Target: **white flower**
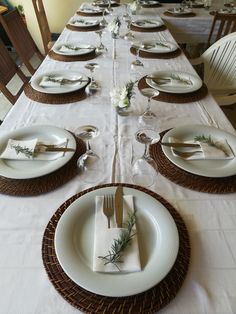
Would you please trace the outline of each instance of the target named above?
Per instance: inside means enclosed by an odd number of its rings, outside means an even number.
[[[122,108],[129,106],[130,102],[130,98],[132,97],[132,93],[131,96],[129,96],[130,90],[127,90],[131,87],[127,83],[124,87],[114,88],[110,93],[111,101],[114,106]],[[133,84],[132,86],[131,88],[133,88]]]
[[[120,21],[118,17],[115,17],[108,25],[107,27],[110,32],[113,33],[118,34],[121,22]]]
[[[138,3],[135,1],[133,1],[133,2],[129,4],[131,12],[132,11],[133,12],[137,10],[138,8]]]

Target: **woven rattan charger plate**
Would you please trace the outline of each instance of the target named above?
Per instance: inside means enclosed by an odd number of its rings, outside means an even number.
[[[82,61],[86,61],[91,60],[97,57],[95,50],[86,54],[80,55],[63,55],[59,54],[52,50],[51,49],[48,53],[48,56],[52,59],[59,61],[68,62]]]
[[[164,15],[171,17],[180,18],[189,18],[194,17],[197,15],[193,12],[191,12],[187,14],[176,14],[169,12],[165,11],[167,12],[164,12]]]
[[[166,30],[166,26],[164,25],[156,27],[148,28],[136,27],[135,25],[131,24],[130,29],[130,30],[138,32],[142,32],[146,33],[151,32],[158,32]]]
[[[154,192],[141,187],[128,184],[123,184],[123,186],[137,189],[146,193],[153,197],[165,206],[172,216],[177,226],[179,237],[179,251],[175,263],[170,271],[164,279],[158,284],[152,288],[144,292],[137,295],[126,297],[107,297],[95,294],[88,291],[75,284],[64,272],[57,259],[55,251],[54,242],[55,231],[59,220],[64,211],[77,199],[88,192],[105,187],[116,186],[120,184],[108,184],[91,188],[75,195],[62,204],[51,218],[44,232],[42,247],[42,257],[45,268],[51,282],[62,297],[74,307],[86,313],[129,313],[138,314],[136,313],[148,314],[156,312],[165,306],[175,297],[182,285],[186,276],[188,269],[190,257],[190,246],[188,233],[184,222],[178,212],[165,200]]]
[[[181,49],[178,48],[178,49],[172,52],[164,53],[151,53],[146,51],[140,50],[139,52],[139,56],[143,58],[160,59],[168,59],[178,57],[181,53],[182,52]],[[137,55],[136,54],[137,49],[131,46],[130,51],[133,55]]]
[[[72,92],[59,94],[49,94],[40,92],[33,89],[31,85],[27,84],[24,89],[26,96],[32,100],[42,103],[46,104],[55,105],[65,104],[70,103],[77,102],[86,98],[87,96],[85,89],[89,85],[90,81],[90,79],[89,79],[87,84],[81,89]]]
[[[88,27],[82,27],[76,26],[69,24],[68,25],[67,23],[66,28],[73,31],[84,32],[88,32],[100,30],[105,28],[104,27],[99,25],[92,26]]]
[[[76,141],[76,151],[75,153],[68,163],[67,163],[62,167],[55,171],[47,175],[31,179],[11,179],[0,176],[0,193],[9,195],[18,196],[30,196],[37,195],[49,192],[61,186],[73,178],[77,173],[77,159],[84,153],[86,149],[85,145],[83,141],[75,137]]]
[[[154,145],[150,145],[150,153],[157,165],[158,170],[163,176],[167,178],[171,181],[177,184],[192,190],[209,193],[222,194],[231,193],[236,192],[236,175],[228,177],[222,178],[214,178],[201,176],[190,173],[180,168],[175,165],[167,158],[163,152],[160,144],[161,140],[160,142]],[[161,139],[168,130],[160,133]]]
[[[201,88],[199,90],[189,93],[184,94],[180,94],[168,93],[160,91],[158,96],[152,98],[158,101],[163,101],[169,103],[183,103],[181,104],[197,101],[203,98],[208,94],[208,90],[206,85],[204,83]],[[141,90],[145,88],[150,88],[150,87],[146,82],[146,76],[139,80],[138,85],[139,90]]]

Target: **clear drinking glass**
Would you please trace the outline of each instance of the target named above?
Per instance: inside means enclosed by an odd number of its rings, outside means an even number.
[[[82,155],[79,158],[77,162],[78,171],[80,175],[82,180],[89,183],[94,183],[100,180],[103,176],[104,171],[104,167],[102,159],[93,151],[90,144],[90,140],[95,138],[99,135],[99,131],[97,127],[95,126],[89,125],[85,125],[80,127],[79,127],[77,135],[80,138],[85,141],[86,145],[86,152]]]
[[[99,67],[99,64],[91,62],[92,63],[87,63],[85,66],[85,68],[89,70],[91,74],[91,78],[90,76],[91,81],[89,85],[89,90],[96,90],[100,89],[100,88],[99,84],[95,81],[94,77],[94,73],[95,69]]]
[[[139,58],[139,54],[140,50],[143,46],[144,45],[140,42],[132,42],[132,47],[136,49],[136,56],[135,60],[131,63],[131,66],[144,66],[144,65],[140,59]]]
[[[141,90],[141,92],[144,96],[148,98],[147,106],[146,109],[138,119],[139,124],[144,127],[144,126],[149,127],[154,127],[156,126],[157,118],[154,112],[152,112],[151,107],[151,102],[152,98],[159,95],[159,91],[152,88],[145,88]]]
[[[149,146],[156,143],[160,140],[160,136],[158,132],[155,130],[148,128],[144,128],[146,129],[139,130],[135,135],[135,139],[140,143],[144,144],[145,146],[144,152],[142,156],[134,159],[132,163],[132,179],[133,183],[146,187],[149,187],[153,185],[156,179],[157,175],[157,167],[155,162],[151,157],[149,154]]]

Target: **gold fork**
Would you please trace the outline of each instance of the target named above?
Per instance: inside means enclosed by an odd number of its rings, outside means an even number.
[[[114,200],[113,195],[104,195],[103,208],[103,212],[106,217],[107,217],[108,221],[108,228],[110,228],[110,219],[113,215],[114,211]]]
[[[193,156],[198,153],[202,153],[202,151],[186,152],[181,152],[174,149],[173,150],[174,154],[175,154],[180,157],[184,158],[188,158],[192,156]]]

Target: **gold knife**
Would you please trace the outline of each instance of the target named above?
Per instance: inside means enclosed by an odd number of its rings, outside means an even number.
[[[161,145],[165,146],[174,147],[198,147],[199,149],[200,145],[199,144],[189,143],[175,143],[165,142],[161,142]]]
[[[56,147],[52,148],[54,147],[44,147],[42,148],[36,148],[35,152],[41,153],[46,152],[75,152],[75,149],[71,148]]]
[[[122,228],[123,220],[123,188],[122,186],[118,186],[115,193],[115,215],[117,228]]]

